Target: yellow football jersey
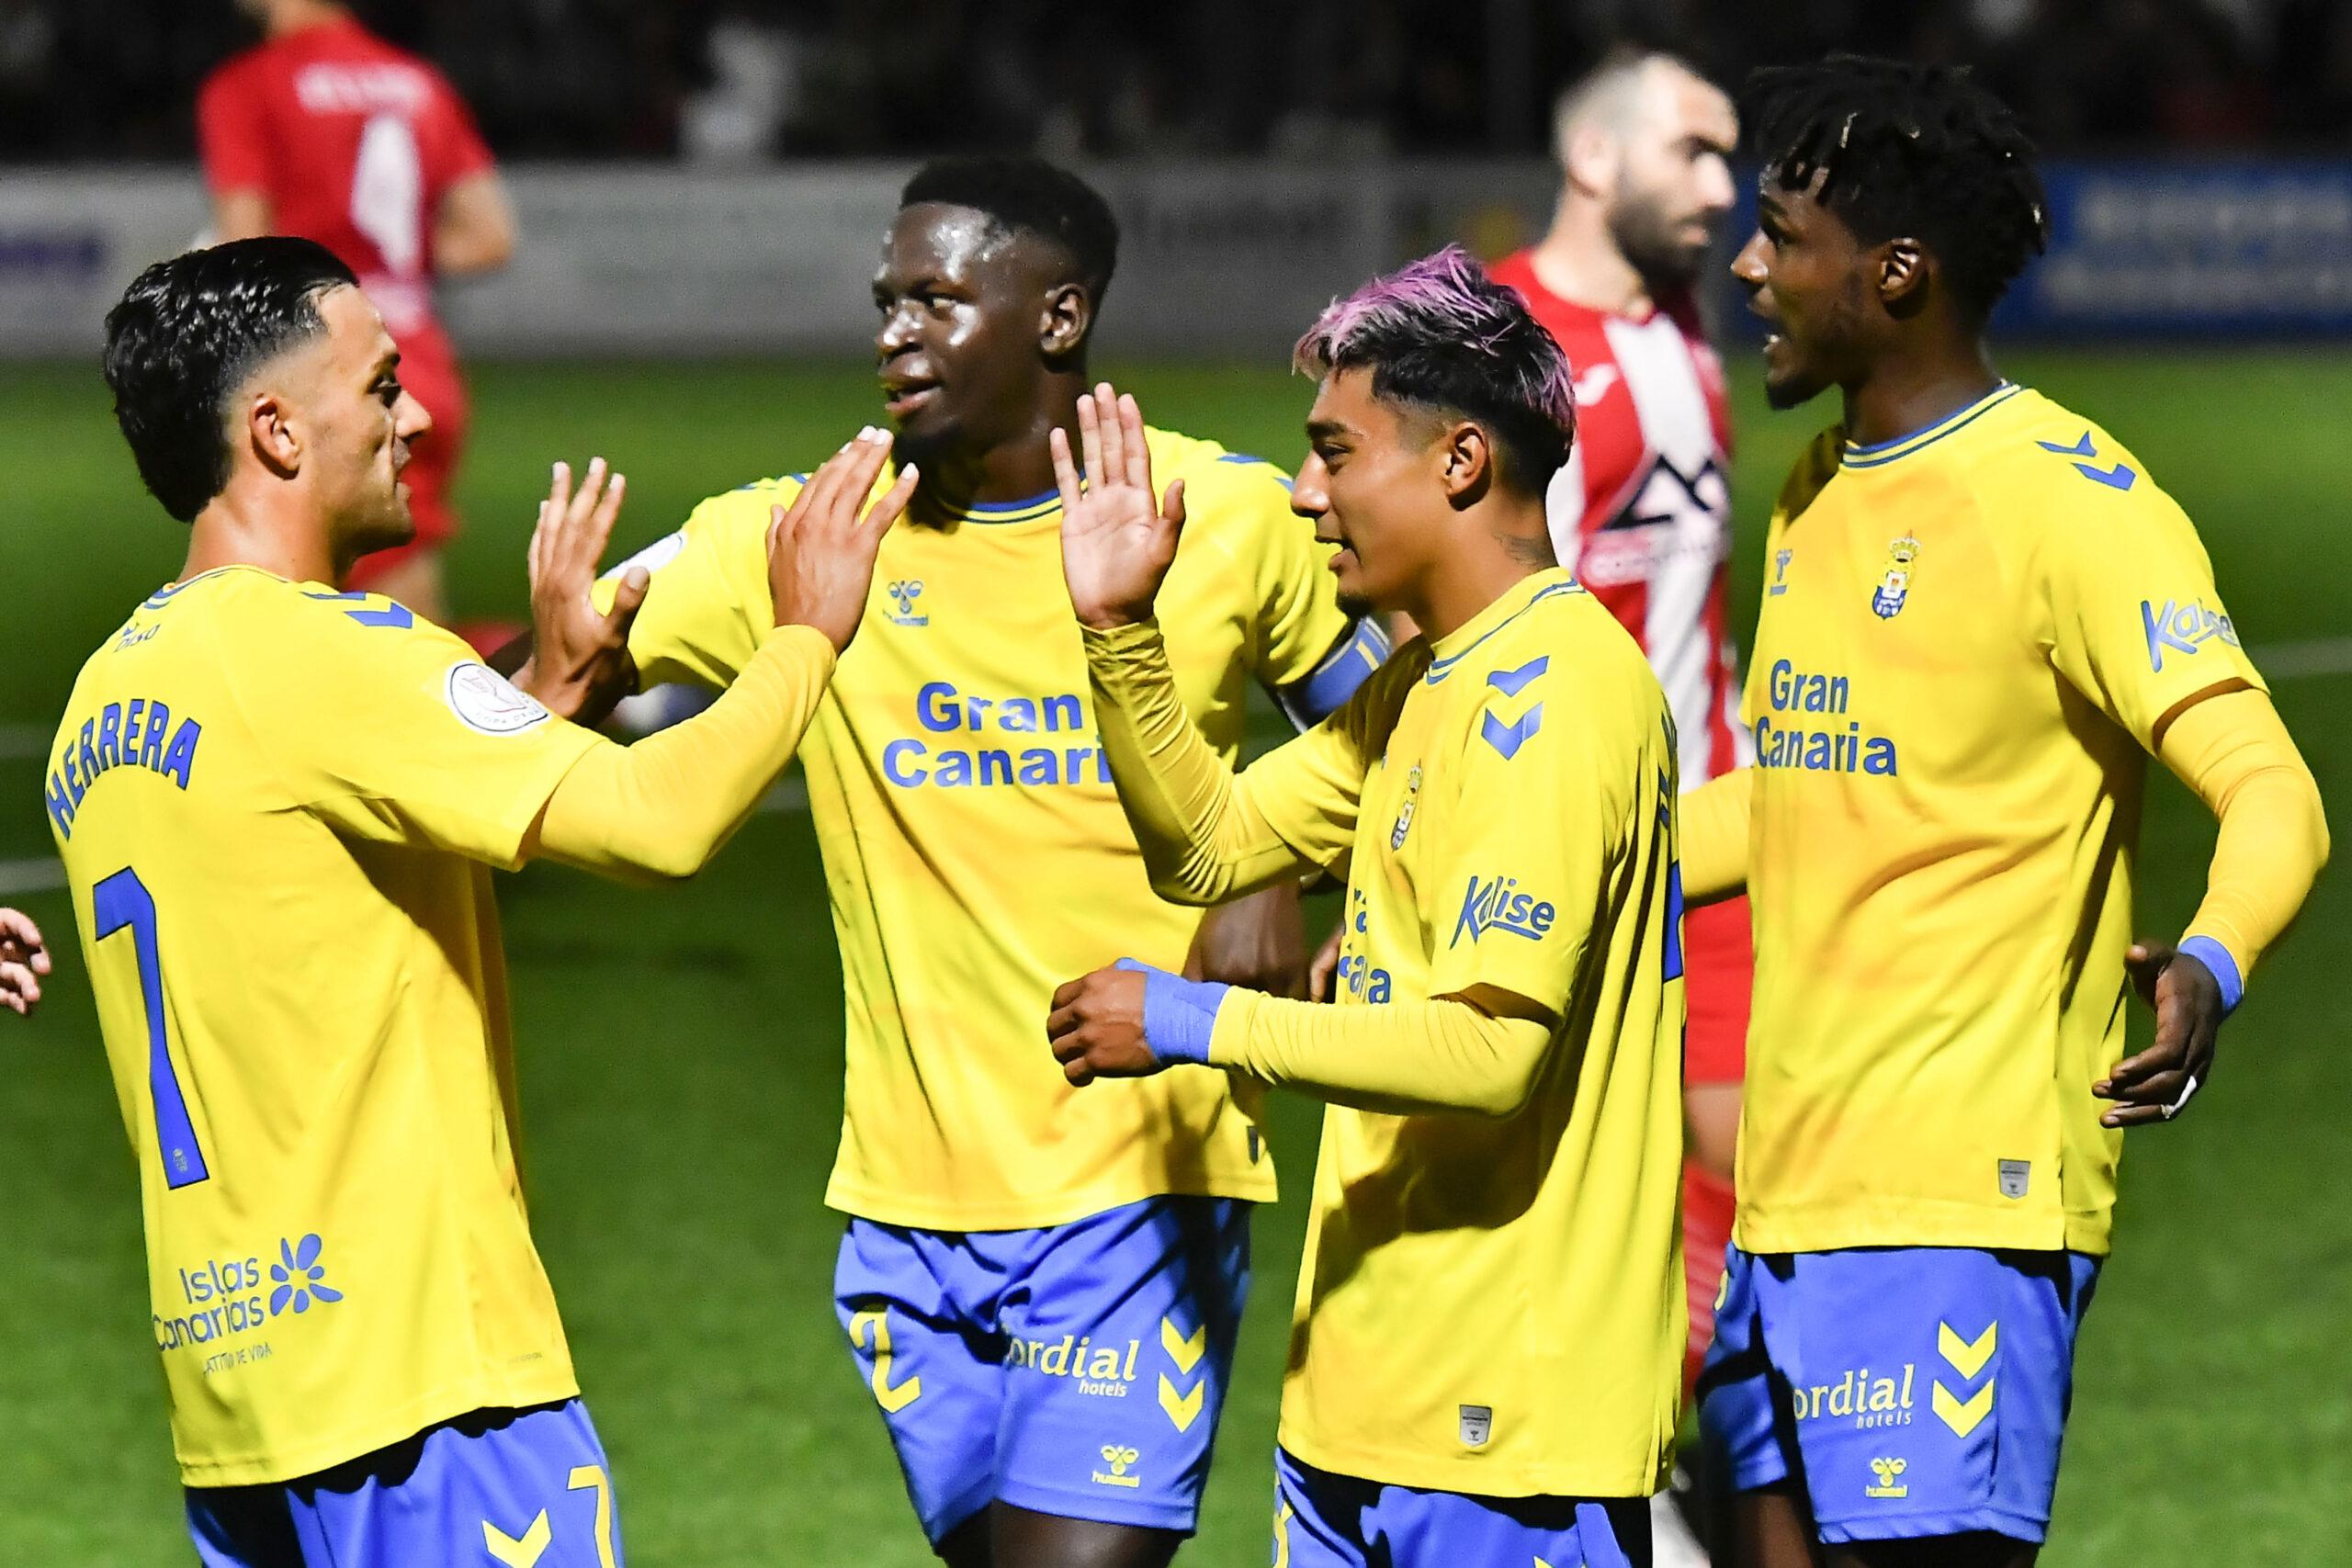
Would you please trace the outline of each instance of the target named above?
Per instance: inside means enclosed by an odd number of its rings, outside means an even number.
[[[164,1362],[177,1455],[187,1484],[215,1486],[293,1479],[366,1453],[471,1409],[548,1403],[578,1392],[551,1292],[528,1232],[515,1161],[515,1108],[503,964],[486,863],[510,867],[554,787],[596,738],[559,720],[482,666],[464,644],[393,603],[235,567],[204,574],[157,592],[87,661],[73,691],[44,785],[113,1075],[141,1181],[154,1338]]]
[[[1200,917],[1154,896],[1094,731],[1084,655],[1061,574],[1058,498],[1049,493],[1023,503],[972,507],[942,523],[901,522],[883,540],[871,604],[799,750],[826,873],[846,988],[846,1114],[827,1202],[878,1223],[958,1231],[1053,1225],[1159,1193],[1192,1193],[1270,1201],[1276,1188],[1251,1101],[1238,1104],[1222,1076],[1188,1073],[1072,1090],[1043,1045],[1043,1023],[1058,984],[1124,955],[1180,968]],[[1292,515],[1281,471],[1205,442],[1156,430],[1148,434],[1156,483],[1184,479],[1188,522],[1159,607],[1187,708],[1228,761],[1238,750],[1250,682],[1287,685],[1310,676],[1350,628],[1310,525]],[[629,637],[642,681],[726,684],[772,620],[764,545],[772,510],[797,493],[800,476],[761,482],[704,502],[680,532],[639,555],[652,583]]]
[[[1675,739],[1664,694],[1635,642],[1564,570],[1536,573],[1442,640],[1408,645],[1340,714],[1244,774],[1252,802],[1287,841],[1319,858],[1332,822],[1354,818],[1338,1003],[1344,1008],[1423,1000],[1488,987],[1521,996],[1561,1022],[1529,1100],[1510,1116],[1394,1115],[1327,1108],[1282,1410],[1281,1443],[1310,1465],[1390,1483],[1490,1495],[1645,1496],[1662,1481],[1676,1435],[1687,1312],[1680,1251],[1682,992],[1679,886],[1674,863]]]
[[[1826,432],[1794,472],[1770,523],[1764,597],[1744,705],[1758,750],[1748,871],[1758,953],[1738,1169],[1737,1243],[1754,1253],[1929,1245],[2107,1251],[2121,1134],[2101,1129],[2091,1087],[2122,1054],[2133,868],[2146,756],[2165,716],[2216,687],[2259,686],[2191,524],[2133,456],[2096,425],[2029,389],[2007,384],[1931,428],[1872,449]]]

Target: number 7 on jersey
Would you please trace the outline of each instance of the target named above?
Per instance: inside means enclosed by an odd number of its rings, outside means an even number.
[[[97,883],[92,892],[96,942],[101,942],[127,928],[131,933],[150,1047],[149,1077],[162,1160],[168,1188],[176,1189],[209,1179],[209,1168],[196,1140],[187,1104],[169,1053],[154,900],[131,868],[126,867]]]

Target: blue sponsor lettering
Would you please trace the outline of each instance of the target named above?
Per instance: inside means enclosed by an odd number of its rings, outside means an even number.
[[[975,751],[951,748],[934,750],[912,737],[890,740],[882,750],[881,765],[887,782],[897,788],[943,787],[1055,786],[1113,783],[1106,751],[1098,746],[1056,748],[1032,747],[1017,751],[991,747]]]
[[[1770,673],[1769,697],[1774,710],[1845,714],[1850,698],[1850,684],[1849,677],[1798,671],[1789,659],[1776,660]]]
[[[2165,650],[2194,657],[2207,643],[2218,640],[2233,649],[2242,646],[2230,618],[2206,606],[2200,598],[2186,604],[2169,598],[2159,610],[2152,601],[2143,600],[2141,606],[2147,649],[2153,672],[2162,672]]]
[[[1492,931],[1539,941],[1552,929],[1557,916],[1555,905],[1519,890],[1516,877],[1498,876],[1483,883],[1475,875],[1470,879],[1464,904],[1449,946],[1457,945],[1466,931],[1474,944],[1484,933]]]
[[[1363,954],[1343,954],[1337,967],[1337,975],[1341,987],[1349,995],[1368,1005],[1385,1005],[1392,999],[1393,976],[1385,969],[1370,967]]]

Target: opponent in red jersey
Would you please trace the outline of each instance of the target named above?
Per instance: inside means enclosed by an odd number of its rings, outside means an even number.
[[[1705,340],[1692,288],[1735,194],[1726,161],[1736,142],[1736,117],[1729,97],[1680,62],[1661,53],[1615,55],[1562,96],[1555,118],[1555,150],[1566,177],[1553,225],[1542,243],[1497,265],[1492,276],[1516,288],[1565,350],[1577,374],[1577,442],[1548,492],[1556,555],[1641,642],[1668,696],[1677,723],[1683,789],[1753,760],[1737,713],[1739,683],[1724,611],[1730,531],[1728,417],[1720,362]],[[1691,1311],[1690,1375],[1707,1347],[1733,1215],[1731,1185],[1753,964],[1745,899],[1690,910],[1686,922],[1688,1007],[1685,1105],[1690,1136],[1685,1190],[1686,1259]]]
[[[326,246],[356,273],[401,352],[401,381],[434,415],[434,434],[417,445],[405,476],[418,536],[412,544],[361,559],[351,582],[390,596],[436,621],[447,621],[438,551],[457,525],[448,493],[466,431],[466,399],[450,341],[433,312],[434,279],[496,270],[512,256],[515,231],[504,191],[469,110],[432,65],[372,36],[342,6],[323,0],[237,0],[264,28],[266,41],[222,64],[204,85],[198,105],[199,141],[220,240],[278,232],[313,239]]]

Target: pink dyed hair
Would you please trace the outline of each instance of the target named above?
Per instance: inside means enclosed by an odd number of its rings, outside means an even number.
[[[1451,245],[1374,280],[1329,307],[1294,348],[1294,367],[1318,378],[1340,369],[1370,368],[1378,392],[1422,402],[1460,407],[1464,413],[1511,412],[1556,427],[1565,444],[1574,436],[1573,373],[1565,355],[1513,290],[1494,281],[1480,264],[1459,245]]]

